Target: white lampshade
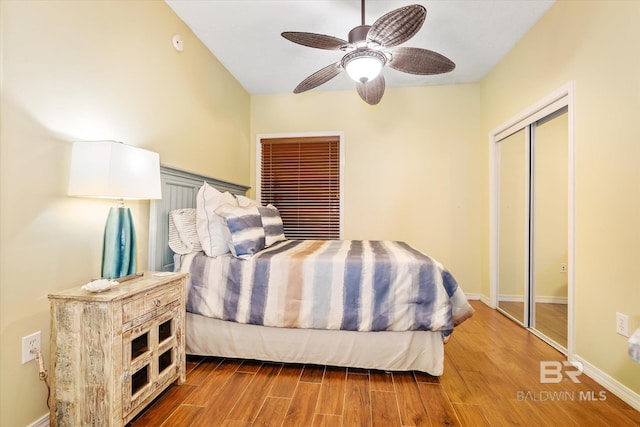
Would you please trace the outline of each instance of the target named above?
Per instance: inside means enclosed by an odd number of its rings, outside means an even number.
[[[382,53],[369,49],[359,49],[346,55],[342,60],[342,64],[351,78],[355,81],[365,83],[374,79],[379,75],[386,61],[385,57]]]
[[[113,141],[99,141],[95,142],[77,142],[73,143],[68,193],[72,196],[78,196],[123,199],[161,199],[160,166],[158,154],[153,152]]]

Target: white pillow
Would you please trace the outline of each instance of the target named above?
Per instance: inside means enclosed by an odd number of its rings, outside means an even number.
[[[265,207],[261,206],[257,207],[260,214],[265,234],[265,246],[268,247],[279,241],[286,240],[283,227],[283,223],[279,212],[277,208],[271,204],[269,204]]]
[[[258,207],[242,207],[225,204],[216,209],[216,213],[224,218],[226,226],[225,233],[230,251],[236,257],[242,259],[248,259],[265,247],[265,232],[262,224],[260,212]]]
[[[238,201],[238,206],[243,207],[254,207],[261,206],[261,205],[258,201],[254,200],[242,195],[236,195],[237,203]]]
[[[233,195],[228,192],[223,193],[212,187],[205,182],[198,192],[196,202],[196,221],[197,233],[203,250],[207,256],[216,257],[230,251],[224,237],[224,231],[225,225],[222,218],[214,212],[222,204],[229,204],[233,206],[237,206],[237,202]]]
[[[202,251],[202,247],[197,233],[196,222],[196,209],[192,208],[172,210],[169,214],[169,246],[176,254],[187,254],[193,252]]]

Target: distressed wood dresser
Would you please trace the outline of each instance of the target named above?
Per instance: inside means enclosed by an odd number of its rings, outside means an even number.
[[[174,381],[182,383],[186,380],[185,347],[185,329],[186,273],[159,277],[146,272],[142,277],[124,282],[105,292],[95,293],[85,291],[78,287],[49,295],[51,307],[50,364],[50,426],[122,426],[129,421]]]

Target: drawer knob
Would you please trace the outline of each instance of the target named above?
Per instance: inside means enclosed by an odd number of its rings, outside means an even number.
[[[153,300],[153,304],[157,307],[159,307],[161,303],[161,301],[160,300],[156,298],[156,299]]]

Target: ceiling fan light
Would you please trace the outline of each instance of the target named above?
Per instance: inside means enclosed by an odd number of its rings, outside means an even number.
[[[355,81],[365,83],[374,79],[380,74],[382,68],[386,62],[386,57],[382,53],[369,49],[360,49],[345,55],[342,61],[342,65],[345,69],[350,77]]]

